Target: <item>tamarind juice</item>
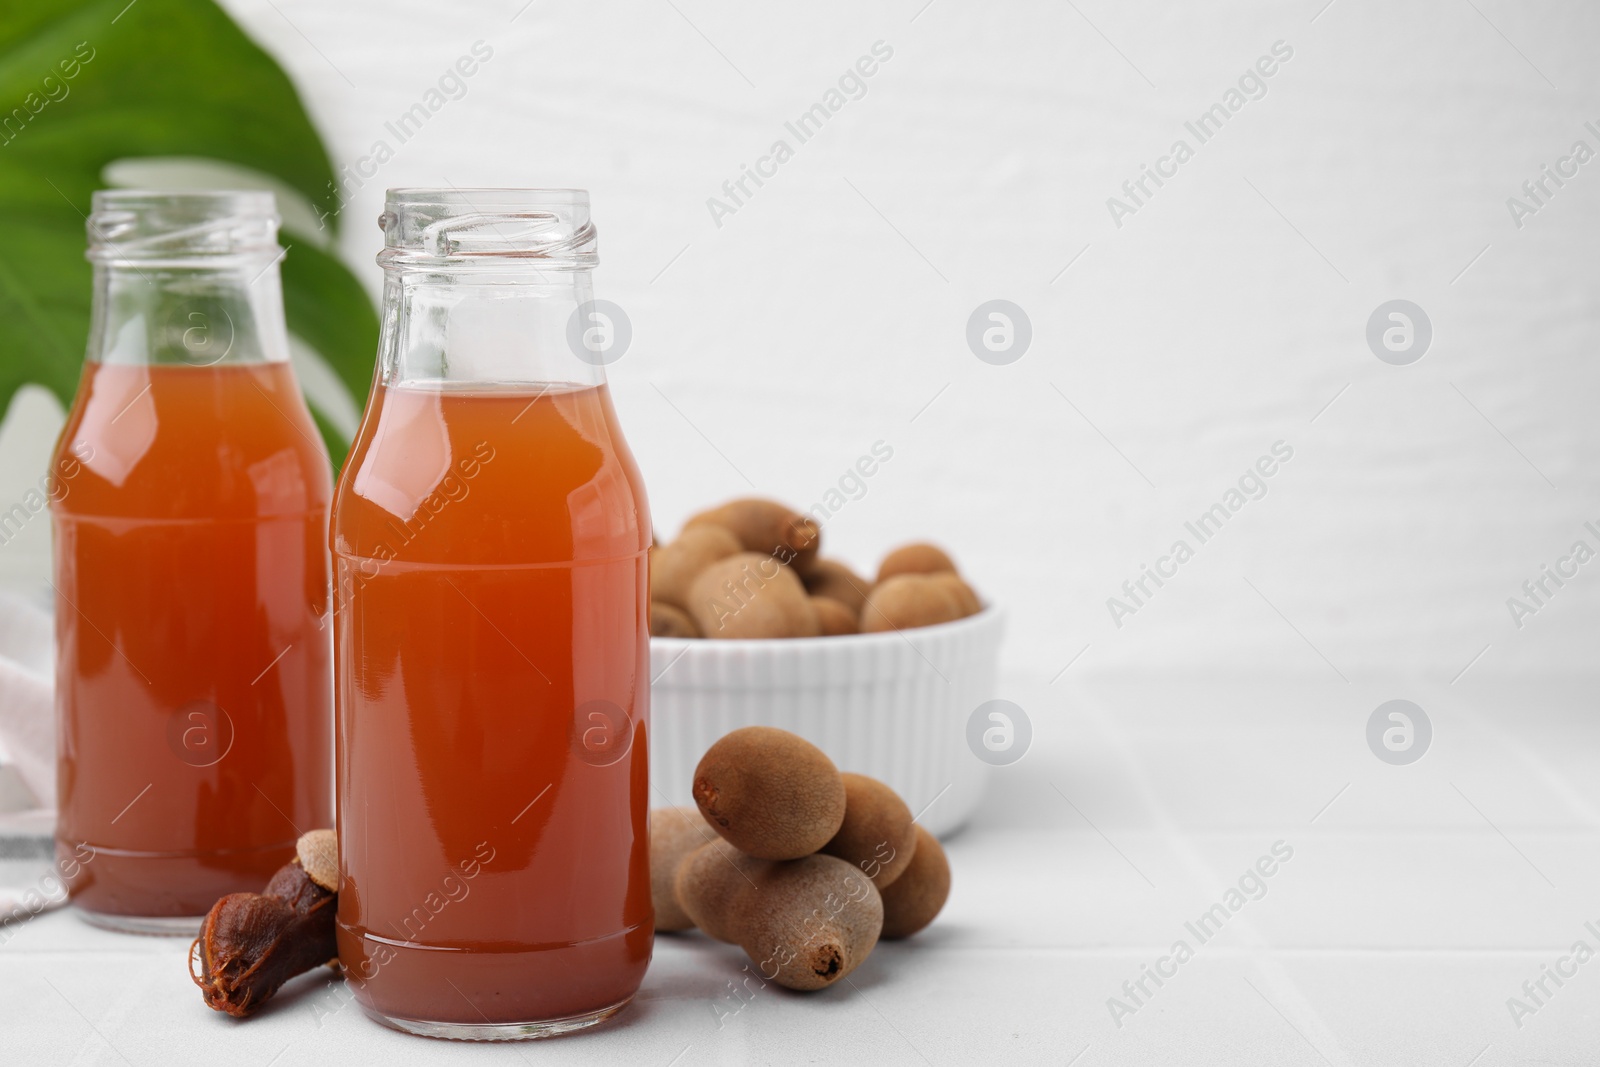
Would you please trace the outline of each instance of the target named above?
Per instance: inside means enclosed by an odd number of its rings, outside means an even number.
[[[323,541],[331,492],[331,468],[288,361],[139,365],[88,362],[58,447],[53,502],[57,646],[59,852],[75,857],[72,901],[93,922],[142,932],[193,929],[222,894],[258,889],[292,855],[299,832],[330,824],[332,813],[332,700],[329,565]]]
[[[653,931],[648,862],[648,511],[637,468],[620,434],[606,386],[427,382],[378,383],[337,491],[332,528],[336,595],[339,827],[342,873],[338,912],[339,956],[359,1003],[381,1021],[417,1033],[457,1037],[539,1036],[599,1021],[633,996],[650,959]]]

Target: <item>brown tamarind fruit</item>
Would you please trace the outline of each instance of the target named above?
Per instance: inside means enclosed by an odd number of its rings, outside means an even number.
[[[691,583],[688,612],[703,636],[713,639],[757,639],[818,636],[821,624],[800,580],[792,570],[779,564],[773,557],[754,552],[742,552],[707,565]]]
[[[982,603],[974,590],[955,572],[938,572],[928,576],[936,583],[950,592],[960,606],[963,617],[977,613],[982,610]]]
[[[674,898],[692,924],[714,940],[737,944],[731,924],[731,900],[741,887],[776,861],[758,859],[747,855],[722,838],[713,835],[713,841],[689,852],[679,861],[674,878]]]
[[[844,564],[832,559],[816,558],[802,576],[807,590],[812,596],[828,597],[841,603],[858,615],[872,583],[865,580]]]
[[[820,851],[848,861],[864,872],[881,890],[892,884],[911,863],[918,841],[911,811],[895,791],[879,780],[855,773],[843,773],[846,798],[845,817],[838,832]]]
[[[818,851],[837,834],[846,814],[846,791],[843,779],[826,753],[797,735],[774,727],[754,726],[734,730],[713,743],[695,769],[692,790],[697,806],[716,832],[742,852],[756,858],[776,860],[795,859]]]
[[[888,553],[880,563],[876,581],[880,583],[891,577],[902,574],[919,573],[956,572],[957,568],[950,556],[937,546],[924,542],[917,542],[901,546]]]
[[[663,637],[696,638],[701,636],[699,629],[691,617],[676,606],[658,601],[652,601],[650,607],[650,636]]]
[[[687,913],[715,937],[740,945],[750,957],[762,978],[794,990],[820,990],[847,976],[865,960],[877,943],[883,923],[882,897],[872,881],[849,863],[834,856],[812,855],[789,861],[753,861],[719,852],[718,846],[707,846],[691,854],[678,870],[677,893]]]
[[[816,557],[820,543],[821,529],[815,521],[777,502],[756,498],[741,498],[697,514],[686,521],[685,530],[711,523],[725,528],[736,537],[744,550],[770,555],[799,570],[805,570]]]
[[[222,896],[207,913],[188,955],[190,974],[209,1007],[241,1019],[253,1015],[290,979],[327,962],[337,954],[335,927],[339,882],[337,838],[333,829],[320,829],[304,834],[296,843],[296,856],[277,870],[260,893],[238,892]]]
[[[733,533],[722,527],[708,524],[685,529],[675,541],[655,549],[650,556],[651,599],[687,612],[689,608],[689,591],[694,580],[707,565],[742,551],[740,543]]]
[[[859,633],[859,618],[845,605],[829,597],[821,596],[811,596],[810,601],[819,623],[821,636],[838,636]]]
[[[944,906],[950,890],[951,874],[947,858],[937,838],[919,824],[916,828],[916,842],[910,863],[893,884],[883,890],[884,922],[882,936],[887,939],[904,938],[916,933],[930,924]]]
[[[684,858],[697,849],[721,840],[710,828],[697,808],[689,807],[653,809],[650,814],[650,855],[651,889],[655,915],[654,929],[659,932],[679,931],[693,928],[695,923],[678,901],[676,890],[677,871]]]
[[[868,633],[892,630],[901,630],[953,621],[964,616],[962,603],[955,591],[937,575],[918,573],[904,573],[893,576],[873,587],[861,612],[861,630]]]

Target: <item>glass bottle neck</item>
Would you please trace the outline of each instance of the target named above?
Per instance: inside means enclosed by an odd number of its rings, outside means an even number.
[[[482,388],[542,386],[590,386],[604,383],[603,357],[592,348],[594,321],[592,276],[590,270],[545,270],[498,264],[457,268],[390,267],[386,273],[378,374],[379,384]]]
[[[95,266],[94,296],[87,360],[110,364],[169,364],[199,366],[287,361],[289,354],[279,270],[274,255],[231,256],[216,264],[141,262],[98,262]]]

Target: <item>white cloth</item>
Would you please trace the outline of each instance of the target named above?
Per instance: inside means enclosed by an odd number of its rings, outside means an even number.
[[[50,614],[34,603],[13,593],[0,592],[0,765],[11,765],[31,795],[33,804],[21,805],[0,780],[0,812],[25,806],[51,807],[55,797],[55,721],[53,703],[53,623]]]
[[[55,720],[53,704],[53,625],[51,615],[36,603],[12,593],[0,592],[0,922],[32,915],[64,904],[67,896],[52,861],[55,788]]]

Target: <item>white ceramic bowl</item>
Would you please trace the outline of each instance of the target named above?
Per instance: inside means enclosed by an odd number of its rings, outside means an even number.
[[[983,797],[991,768],[973,755],[967,744],[967,721],[977,707],[995,696],[1003,616],[991,605],[975,615],[949,623],[896,632],[785,640],[720,640],[652,638],[651,741],[652,806],[692,805],[692,776],[701,757],[714,741],[730,731],[748,725],[771,725],[799,734],[821,747],[841,769],[877,777],[896,790],[931,832],[942,836],[963,824]]]

